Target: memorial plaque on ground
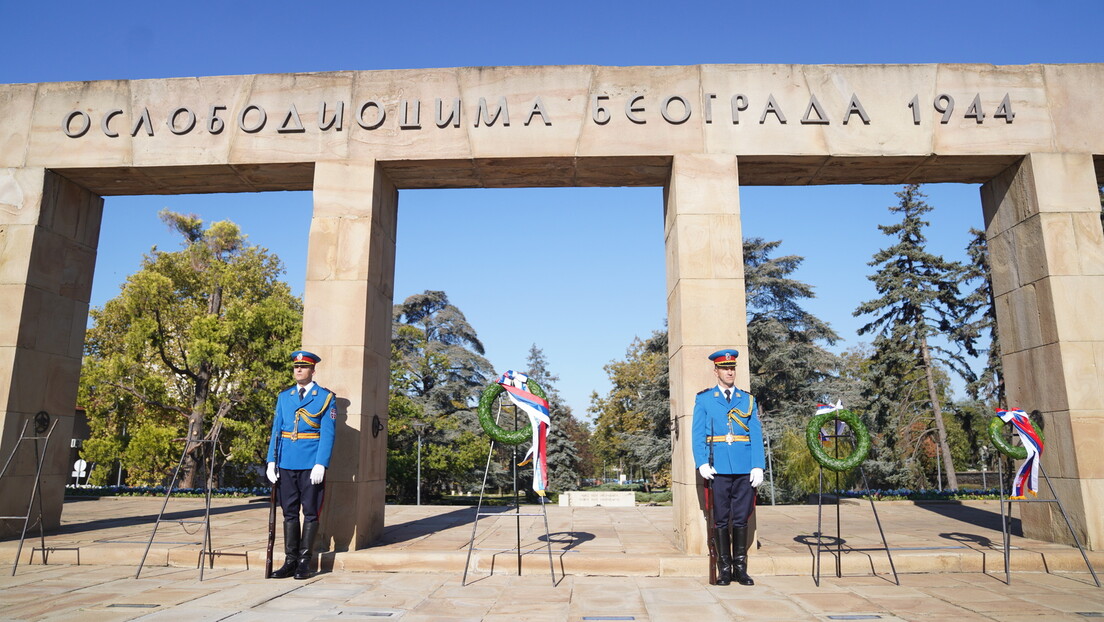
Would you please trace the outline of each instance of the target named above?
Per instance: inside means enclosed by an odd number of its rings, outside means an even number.
[[[635,507],[635,493],[628,491],[566,491],[559,495],[559,506],[588,507],[604,506],[609,507]]]

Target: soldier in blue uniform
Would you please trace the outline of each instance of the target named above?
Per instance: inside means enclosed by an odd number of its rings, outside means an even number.
[[[738,352],[733,349],[724,349],[710,355],[718,381],[717,385],[699,392],[696,396],[692,422],[692,438],[694,459],[701,477],[712,482],[714,504],[711,528],[718,553],[718,585],[728,585],[733,578],[742,585],[753,585],[754,581],[747,575],[747,523],[754,508],[755,490],[762,482],[765,465],[762,430],[756,402],[750,394],[734,387]]]
[[[294,574],[295,579],[309,579],[314,546],[323,499],[325,470],[329,467],[334,438],[336,414],[336,395],[313,381],[315,366],[322,359],[313,353],[300,350],[292,353],[295,385],[278,394],[267,457],[267,478],[277,486],[284,519],[285,563],[271,574],[273,578],[285,578]],[[303,524],[300,532],[300,508],[303,514]]]

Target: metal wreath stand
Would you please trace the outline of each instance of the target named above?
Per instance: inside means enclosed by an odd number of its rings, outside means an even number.
[[[490,465],[496,441],[492,438],[491,440],[470,540],[461,585],[466,586],[473,551],[493,551],[499,553],[516,551],[517,571],[519,577],[522,573],[522,557],[524,553],[533,553],[547,547],[550,573],[553,586],[557,585],[556,581],[546,507],[546,497],[540,496],[541,513],[521,513],[518,483],[517,445],[513,445],[511,461],[513,472],[513,485],[514,503],[503,512],[482,512],[482,503],[486,488]],[[476,533],[480,516],[499,516],[509,513],[511,506],[516,520],[516,546],[509,548],[475,548]],[[534,517],[543,516],[545,531],[545,546],[522,550],[521,545],[521,529],[520,520],[522,516]],[[502,414],[502,403],[500,398],[495,423],[499,424]],[[518,430],[517,421],[519,414],[515,405],[514,410],[514,430]],[[491,572],[493,576],[493,561]]]
[[[819,489],[817,497],[817,512],[816,549],[813,578],[816,586],[820,586],[821,563],[820,558],[821,551],[825,549],[832,550],[832,544],[825,544],[822,529],[822,510],[824,491],[824,467],[821,463],[818,478]],[[836,479],[836,521],[835,566],[837,578],[842,578],[842,568],[843,540],[841,536],[840,492],[840,471],[835,471]],[[839,439],[844,438],[850,439],[853,445],[857,446],[857,440],[849,424],[847,433],[839,433],[841,422],[838,415],[828,420],[833,422],[833,433],[826,435],[821,432],[821,440],[833,439],[835,456],[838,460],[840,451]],[[850,551],[885,550],[896,586],[900,583],[886,538],[873,499],[868,500],[883,543],[883,549],[858,549],[848,547]],[[869,489],[867,477],[860,463],[858,467],[865,488]]]
[[[1003,470],[1003,460],[997,459],[1000,497],[1001,520],[1003,540],[1003,556],[1006,584],[1010,585],[1011,581],[1010,564],[1010,527],[1012,508],[1012,503],[1056,503],[1071,536],[1081,555],[1097,587],[1103,587],[1074,529],[1055,488],[1049,478],[1042,463],[1041,455],[1038,455],[1038,467],[1051,493],[1052,498],[1015,499],[1005,496],[1005,486]],[[1003,448],[997,447],[999,453],[1013,459]],[[1012,435],[1018,438],[1018,433]]]

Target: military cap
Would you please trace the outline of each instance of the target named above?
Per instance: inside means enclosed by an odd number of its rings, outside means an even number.
[[[291,356],[293,362],[293,366],[313,366],[320,362],[321,358],[317,355],[304,350],[296,350]]]
[[[715,366],[720,367],[735,367],[737,358],[739,355],[738,351],[734,349],[722,349],[709,355],[709,359],[714,362]]]

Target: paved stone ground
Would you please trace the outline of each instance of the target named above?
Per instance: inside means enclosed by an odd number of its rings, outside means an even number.
[[[566,576],[553,585],[547,576],[496,575],[479,578],[463,586],[458,576],[442,574],[326,572],[306,581],[261,579],[253,570],[212,570],[199,582],[196,570],[164,567],[150,569],[135,580],[132,569],[119,566],[20,566],[16,576],[0,577],[0,618],[7,620],[79,620],[83,622],[124,620],[243,621],[305,620],[502,621],[559,621],[610,620],[711,622],[725,620],[922,620],[926,622],[990,620],[1013,621],[1088,620],[1104,616],[1104,591],[1094,586],[1088,575],[1016,573],[1010,586],[999,577],[976,573],[903,574],[899,586],[888,579],[872,577],[824,578],[818,588],[808,577],[758,577],[756,586],[709,586],[702,579],[683,577],[630,577]]]
[[[1077,548],[1023,538],[1013,520],[1012,573],[1006,577],[997,502],[950,504],[878,503],[877,507],[895,565],[891,568],[869,502],[840,505],[841,575],[836,578],[835,548],[822,550],[820,584],[813,580],[815,549],[809,544],[817,526],[817,506],[759,506],[759,547],[749,561],[756,586],[708,586],[704,556],[682,554],[675,545],[670,507],[600,508],[547,508],[553,562],[551,571],[541,508],[522,507],[533,518],[505,513],[480,520],[474,533],[476,549],[511,548],[521,539],[523,567],[519,577],[517,552],[475,551],[464,579],[468,544],[472,537],[474,509],[442,506],[388,506],[384,537],[370,549],[322,554],[323,571],[308,581],[262,579],[267,511],[264,500],[214,500],[210,522],[217,562],[201,576],[196,567],[202,534],[194,524],[162,523],[139,578],[134,578],[163,500],[146,498],[68,499],[59,532],[47,536],[48,564],[42,566],[37,532],[27,540],[14,576],[9,573],[19,541],[0,541],[0,620],[262,620],[303,619],[502,620],[858,620],[1086,620],[1104,616],[1104,589],[1097,588]],[[202,517],[202,500],[172,499],[166,517],[192,520]],[[835,506],[824,506],[823,531],[836,535]],[[1092,551],[1089,558],[1097,569],[1104,565],[1104,554]]]

